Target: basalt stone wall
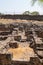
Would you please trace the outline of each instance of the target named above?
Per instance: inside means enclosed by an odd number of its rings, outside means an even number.
[[[0,54],[0,65],[11,65],[11,59],[12,61],[11,56],[12,58],[11,54]]]
[[[0,15],[0,18],[9,19],[23,19],[32,20],[36,20],[43,21],[43,15]]]
[[[12,61],[12,65],[31,65],[29,61]]]
[[[12,65],[42,65],[42,64],[38,58],[36,57],[32,57],[31,56],[30,61],[12,61]]]

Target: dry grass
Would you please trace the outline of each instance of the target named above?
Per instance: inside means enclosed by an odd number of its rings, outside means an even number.
[[[30,22],[32,20],[26,20],[14,19],[0,19],[0,23],[7,24],[15,22]]]

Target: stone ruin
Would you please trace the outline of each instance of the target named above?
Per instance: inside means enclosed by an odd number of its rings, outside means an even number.
[[[37,28],[37,26],[32,24],[31,25],[28,25],[29,23],[28,24],[26,23],[26,24],[22,23],[22,26],[21,23],[17,23],[17,26],[14,25],[12,24],[12,26],[10,25],[9,27],[6,28],[5,26],[3,27],[3,25],[2,25],[2,30],[0,25],[0,50],[1,52],[0,52],[0,65],[43,65],[43,30],[42,31],[40,31],[42,29],[39,27],[39,28]],[[18,48],[20,44],[20,46],[22,46],[22,47],[26,47],[26,44],[27,44],[27,47],[29,47],[29,46],[32,48],[33,48],[35,54],[34,54],[34,56],[30,57],[30,60],[27,61],[25,60],[24,62],[23,60],[18,60],[16,59],[16,61],[15,60],[12,60],[12,56],[13,56],[13,54],[9,54],[9,52],[7,52],[9,48]],[[34,26],[36,27],[34,28]],[[28,27],[30,27],[28,28]],[[7,49],[5,50],[5,49]],[[10,26],[11,26],[11,27]],[[10,27],[10,28],[9,28]],[[37,29],[36,28],[37,28]],[[40,28],[40,29],[39,29]],[[38,29],[38,30],[37,29]],[[22,45],[21,44],[22,44]],[[2,51],[3,51],[3,52]],[[4,51],[5,51],[5,52]]]
[[[12,57],[11,59],[12,55],[10,54],[0,54],[0,65],[11,65],[11,61]]]

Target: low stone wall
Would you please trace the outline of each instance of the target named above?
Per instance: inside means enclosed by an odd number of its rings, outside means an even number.
[[[30,61],[12,61],[12,64],[15,65],[42,65],[42,63],[40,61],[37,57],[32,57],[31,56]]]
[[[32,57],[31,56],[30,61],[21,61],[17,60],[19,61],[15,60],[17,61],[13,60],[12,59],[11,57],[13,56],[10,54],[0,54],[0,65],[42,65],[42,64],[38,58],[39,57]]]
[[[43,21],[43,15],[0,15],[0,18],[9,19],[22,19],[33,20],[38,20]]]
[[[12,61],[12,64],[15,65],[32,65],[28,62],[30,61]]]
[[[9,47],[12,48],[18,48],[18,44],[15,42],[11,42],[13,43],[9,43]]]
[[[0,54],[0,65],[11,65],[11,54]]]

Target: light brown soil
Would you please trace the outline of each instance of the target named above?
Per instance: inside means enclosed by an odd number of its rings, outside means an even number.
[[[14,19],[0,19],[0,23],[9,24],[9,23],[18,22],[31,22],[33,20],[26,20]]]
[[[29,61],[31,56],[32,58],[34,56],[34,52],[32,48],[28,47],[23,47],[25,48],[19,48],[13,49],[11,47],[8,51],[11,53],[13,53],[13,60],[24,60]]]

